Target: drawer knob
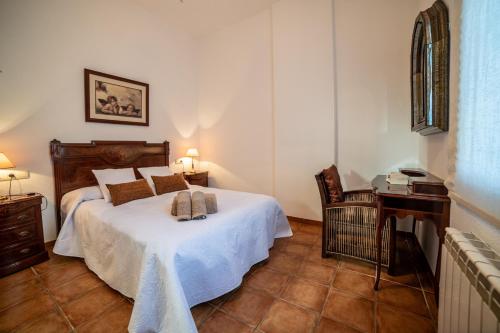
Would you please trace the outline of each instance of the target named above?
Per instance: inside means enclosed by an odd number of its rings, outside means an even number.
[[[21,254],[25,254],[30,252],[30,248],[25,248],[21,250],[20,251]]]
[[[21,214],[23,215],[19,215],[17,218],[18,222],[19,221],[25,220],[28,216],[25,214]]]
[[[22,231],[17,234],[21,237],[25,237],[31,234],[30,232],[25,230],[26,231]]]

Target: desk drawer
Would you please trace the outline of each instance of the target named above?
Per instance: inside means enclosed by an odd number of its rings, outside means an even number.
[[[4,249],[9,245],[15,243],[27,241],[35,239],[37,236],[37,224],[33,221],[32,223],[20,225],[16,225],[6,229],[0,231],[0,252]]]
[[[38,242],[25,242],[10,247],[6,250],[0,252],[0,266],[2,266],[14,262],[18,261],[27,257],[29,257],[41,252],[44,251],[44,247]]]

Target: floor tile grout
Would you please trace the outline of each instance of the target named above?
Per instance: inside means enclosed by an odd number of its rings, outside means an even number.
[[[406,239],[405,242],[407,248],[411,254],[411,258],[413,266],[414,274],[416,274],[420,287],[420,290],[424,299],[427,309],[429,316],[433,322],[433,326],[437,332],[437,328],[435,324],[434,325],[435,319],[437,323],[437,319],[434,316],[432,311],[431,310],[430,305],[427,299],[425,290],[424,289],[422,282],[417,270],[417,264],[416,260],[419,258],[415,258],[415,257],[411,251],[411,247],[408,239]]]
[[[49,273],[48,271],[41,274],[41,273],[37,271],[36,266],[33,266],[28,269],[33,273],[35,279],[36,279],[42,292],[49,296],[54,306],[53,311],[56,311],[63,318],[65,322],[69,327],[72,333],[77,331],[75,327],[62,307],[62,305],[56,298],[52,291],[44,282],[42,278],[45,275]],[[84,271],[81,273],[64,282],[64,283],[56,287],[56,289],[67,285],[73,281],[76,278],[88,273]],[[97,288],[102,287],[102,285],[98,285],[84,292],[74,299],[67,303],[70,303],[79,299]],[[10,305],[6,308],[0,311],[0,313],[9,309],[24,302],[28,301],[36,297],[36,296],[30,298],[21,300]],[[113,306],[118,304],[118,301],[114,301],[99,314],[96,318],[104,313],[109,310]],[[51,268],[58,268],[62,266],[68,265],[70,263],[65,262],[56,264]],[[35,322],[39,320],[45,313],[37,317],[30,320],[29,322]],[[21,284],[30,280],[20,281],[11,287],[15,287]],[[20,328],[27,323],[22,323],[16,328]],[[95,318],[91,318],[91,319],[85,322],[85,324],[94,320]]]
[[[115,300],[102,309],[102,311],[94,317],[91,318],[79,325],[77,327],[81,327],[89,325],[98,321],[103,318],[104,315],[109,311],[120,305],[121,303],[126,301],[123,297],[122,298]],[[77,329],[76,327],[75,330]]]
[[[403,286],[417,290],[422,290],[422,287],[418,287],[412,286],[407,284],[392,280],[381,277],[380,279],[389,283]],[[336,266],[332,266],[321,264],[323,263],[318,263],[308,260],[303,256],[295,255],[293,254],[291,255],[285,252],[278,250],[275,251],[291,256],[298,257],[300,257],[302,261],[301,266],[304,261],[315,264],[327,267],[334,267]],[[361,272],[347,268],[343,267],[340,264],[335,268],[341,270],[345,270],[361,275],[367,276],[373,278],[375,278],[375,272],[373,275]],[[280,273],[285,273],[276,269],[272,267],[267,267],[267,268]],[[340,263],[343,259],[338,259],[331,257],[336,260]],[[289,273],[293,275],[295,274],[296,276],[296,273]],[[310,279],[304,278],[305,279],[311,281]],[[414,274],[417,275],[417,280],[418,278],[418,274]],[[319,284],[320,282],[315,281]],[[304,277],[298,276],[299,277],[303,278]],[[325,285],[327,284],[322,284]]]
[[[37,276],[39,280],[41,285],[42,285],[49,296],[54,303],[56,308],[56,311],[62,316],[66,323],[70,328],[72,333],[76,331],[76,330],[71,321],[65,312],[62,308],[62,307],[56,299],[51,290],[44,283],[42,279],[42,274],[39,274],[39,273],[34,266],[30,268],[34,271]]]
[[[368,298],[363,295],[360,295],[354,292],[338,289],[333,286],[336,276],[340,270],[346,270],[356,274],[367,276],[374,279],[374,276],[346,268],[341,266],[342,259],[337,259],[337,264],[335,272],[334,270],[334,275],[330,283],[329,290],[327,296],[323,305],[323,309],[320,313],[320,317],[324,316],[323,315],[325,305],[326,307],[326,302],[332,291],[340,291],[348,295],[352,295],[366,299],[373,302],[374,310],[374,320],[373,327],[375,333],[377,330],[377,317],[376,315],[379,301],[378,298],[378,292],[375,293],[373,300]],[[403,283],[396,281],[380,278],[383,280],[388,282],[392,284],[398,285],[420,291],[423,295],[429,317],[433,320],[432,312],[430,311],[430,307],[425,296],[425,290],[424,290],[418,274],[417,274],[415,261],[412,254],[411,256],[412,264],[412,270],[416,277],[419,284],[419,287],[414,286]],[[408,251],[407,252],[411,254],[411,249],[406,239],[403,242]],[[419,313],[407,312],[420,316],[423,316]],[[302,265],[307,260],[304,255]],[[274,270],[271,266],[269,269]],[[293,240],[289,240],[290,242],[294,242]],[[386,304],[385,302],[381,302],[382,304]],[[317,328],[319,321],[315,327]],[[279,249],[278,252],[282,252]],[[387,304],[391,306],[391,304]]]
[[[379,300],[379,292],[373,292],[373,299],[356,292],[357,288],[342,289],[340,283],[335,286],[341,272],[363,276],[374,279],[374,274],[371,275],[345,266],[347,260],[341,256],[334,256],[322,262],[315,259],[314,255],[320,256],[321,249],[317,241],[321,239],[321,232],[310,232],[303,230],[299,226],[293,233],[302,232],[315,237],[304,238],[306,242],[285,238],[279,248],[270,249],[267,261],[259,263],[253,266],[243,279],[241,285],[236,289],[221,297],[217,302],[207,302],[208,308],[200,312],[200,320],[197,325],[200,331],[217,312],[247,327],[253,332],[262,332],[262,324],[268,317],[271,310],[276,302],[283,302],[308,313],[308,327],[312,333],[318,331],[323,318],[331,321],[358,331],[362,326],[353,326],[352,322],[342,321],[347,317],[332,318],[325,316],[326,307],[333,293],[337,293],[368,301],[372,304],[373,321],[370,329],[375,333],[379,331],[377,314],[381,304],[402,314],[406,313],[432,321],[432,328],[436,331],[435,320],[431,307],[431,299],[434,295],[424,289],[423,277],[419,273],[418,259],[413,252],[413,245],[407,237],[397,241],[398,250],[407,255],[411,262],[411,272],[416,275],[415,286],[388,279],[380,279],[391,285],[395,285],[419,291],[425,302],[421,307],[425,305],[427,316],[414,312],[408,307],[400,308],[394,303],[388,303]],[[268,308],[259,314],[260,318],[255,325],[247,322],[240,316],[241,312],[235,312],[225,304],[235,299],[242,290],[268,295],[272,299]],[[54,304],[54,309],[64,320],[69,329],[73,332],[77,331],[73,324],[52,291],[70,284],[75,279],[86,273],[81,273],[49,290],[41,276],[49,273],[51,268],[58,268],[69,263],[56,261],[57,264],[45,267],[43,274],[39,273],[36,267],[29,268],[44,292],[48,294]],[[285,275],[286,279],[276,294],[272,294],[259,286],[255,287],[248,284],[249,279],[263,270]],[[318,302],[302,301],[286,291],[291,287],[295,279],[299,279],[307,285],[327,288],[320,310],[317,306],[323,291],[310,300],[318,299]],[[300,275],[306,264],[312,264],[332,269],[328,282],[315,280],[316,276],[305,277]],[[114,300],[98,313],[93,315],[79,326],[87,326],[100,321],[111,311],[120,306],[124,302],[132,302],[123,296],[118,299]],[[278,254],[294,258],[290,263],[296,263],[297,268],[291,271],[287,271],[274,268],[268,265],[274,254]],[[99,285],[85,291],[67,303],[75,301],[86,295],[93,290],[103,286]],[[291,244],[297,244],[303,246],[290,249],[304,251],[301,253],[287,252],[287,247]],[[28,321],[33,322],[40,320],[41,315]],[[333,265],[328,265],[328,260],[335,261]],[[328,309],[328,315],[337,313]],[[16,282],[16,286],[28,280]],[[295,303],[301,301],[304,305]],[[325,273],[324,269],[318,273]],[[311,238],[316,239],[310,243]],[[369,324],[365,319],[364,324]],[[21,323],[18,327],[25,326]],[[8,307],[15,306],[20,302]],[[404,277],[405,282],[409,281]],[[214,323],[209,324],[213,327]]]
[[[332,292],[332,287],[339,269],[340,267],[340,262],[336,257],[335,259],[337,262],[333,276],[332,280],[331,285],[330,285],[321,310],[319,314],[319,319],[316,324],[314,328],[316,330],[318,327],[323,316],[324,310],[328,300]]]
[[[22,303],[30,300],[36,296],[24,299],[21,299],[16,302],[10,304],[4,308],[0,310],[0,313],[2,313]],[[32,279],[22,280],[13,285],[9,286],[9,289],[12,289],[17,287],[24,283],[25,283],[32,280],[37,280],[40,285],[41,285],[41,283],[37,275],[35,273],[34,276]],[[31,270],[32,268],[33,267],[28,268]]]

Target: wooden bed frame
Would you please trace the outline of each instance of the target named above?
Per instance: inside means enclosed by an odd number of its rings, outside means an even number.
[[[97,181],[92,171],[96,169],[119,168],[134,168],[135,173],[137,178],[142,178],[136,169],[141,167],[162,166],[169,166],[169,142],[165,141],[162,143],[148,143],[144,141],[91,141],[91,143],[62,143],[55,139],[50,142],[50,150],[54,171],[55,195],[55,200],[57,220],[57,230],[59,231],[61,227],[61,210],[60,205],[62,196],[66,193],[79,188],[90,186],[97,185]]]

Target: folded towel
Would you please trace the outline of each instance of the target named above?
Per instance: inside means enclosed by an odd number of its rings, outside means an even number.
[[[171,215],[176,216],[177,216],[177,195],[176,195],[173,200],[171,208]]]
[[[192,207],[191,196],[189,192],[185,191],[180,191],[174,199],[173,207],[175,203],[176,203],[175,213],[178,218],[178,221],[186,221],[191,220],[191,213]],[[174,207],[171,208],[174,210]]]
[[[218,209],[217,206],[217,202],[216,197],[214,193],[204,193],[205,199],[206,209],[208,214],[212,214],[217,213]]]
[[[207,214],[207,207],[205,201],[205,197],[204,193],[199,191],[196,191],[192,193],[192,219],[198,220],[201,219],[205,219]]]
[[[177,194],[174,198],[172,203],[171,212],[172,216],[178,216],[179,208],[179,195],[181,195],[181,201],[185,203],[183,203],[180,209],[182,214],[178,218],[179,221],[186,221],[191,219],[191,216],[194,219],[205,219],[207,214],[212,214],[217,213],[218,210],[216,197],[214,193],[203,193],[199,191],[194,192],[191,198],[189,192],[184,191]],[[188,207],[190,207],[191,211],[188,215]],[[189,201],[190,205],[185,204]],[[185,194],[189,194],[189,198],[187,195]]]

